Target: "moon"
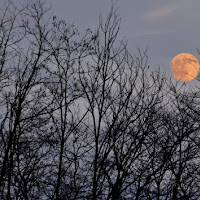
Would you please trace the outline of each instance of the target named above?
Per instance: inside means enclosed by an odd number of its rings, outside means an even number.
[[[198,75],[199,71],[199,63],[197,59],[192,54],[186,53],[180,53],[173,58],[171,62],[171,72],[174,77],[178,80],[185,82],[191,81],[192,80]]]

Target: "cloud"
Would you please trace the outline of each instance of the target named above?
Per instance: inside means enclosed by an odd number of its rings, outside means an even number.
[[[144,18],[142,19],[146,21],[153,20],[158,20],[163,18],[166,17],[170,16],[171,14],[175,12],[180,5],[178,3],[176,4],[166,5],[162,7],[155,9],[144,14],[142,18]]]

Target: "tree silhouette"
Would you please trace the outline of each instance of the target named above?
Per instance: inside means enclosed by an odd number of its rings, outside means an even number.
[[[199,129],[199,88],[188,88],[186,83],[180,86],[179,82],[174,83],[158,70],[151,72],[148,63],[147,51],[138,50],[137,55],[131,55],[125,41],[118,40],[118,34],[120,30],[120,20],[114,4],[106,18],[99,16],[99,24],[95,30],[87,29],[82,35],[73,24],[69,24],[51,15],[49,6],[40,0],[36,0],[22,7],[16,6],[10,1],[1,11],[0,34],[0,157],[0,199],[39,199],[74,200],[91,199],[120,200],[124,199],[147,200],[156,200],[199,199],[200,193],[199,150],[200,146]]]

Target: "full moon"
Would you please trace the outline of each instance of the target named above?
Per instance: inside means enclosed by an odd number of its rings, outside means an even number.
[[[172,59],[171,64],[171,72],[174,77],[178,80],[185,82],[191,81],[192,80],[198,75],[199,69],[199,63],[197,59],[193,55],[186,53],[182,53],[177,55]]]

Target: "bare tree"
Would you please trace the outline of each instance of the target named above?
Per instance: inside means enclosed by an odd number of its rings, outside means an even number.
[[[181,90],[177,88],[172,85],[171,90],[173,94],[173,117],[171,117],[171,122],[166,123],[166,126],[168,126],[168,130],[172,133],[173,137],[174,145],[174,150],[172,156],[170,160],[170,170],[172,174],[172,199],[198,199],[200,195],[199,190],[199,142],[199,122],[198,115],[199,111],[198,107],[199,95],[198,97],[199,92],[197,88],[189,89],[185,86],[182,87]]]
[[[48,34],[48,30],[45,32],[45,25],[41,25],[42,16],[48,11],[46,10],[39,9],[40,4],[33,4],[32,7],[24,7],[23,10],[18,10],[11,2],[3,13],[4,17],[2,21],[1,41],[3,50],[2,58],[2,74],[5,78],[1,83],[1,109],[2,113],[1,126],[1,164],[0,177],[1,199],[11,199],[15,198],[20,199],[28,199],[37,184],[36,177],[40,171],[37,167],[39,166],[41,158],[46,154],[44,153],[38,152],[43,144],[42,141],[38,141],[38,131],[45,131],[43,125],[47,124],[48,118],[49,103],[44,95],[45,91],[42,85],[45,79],[45,76],[42,72],[43,65],[45,65],[46,61],[49,56],[44,48],[44,40],[43,36]],[[30,25],[28,19],[32,20]],[[11,10],[13,6],[15,10]],[[25,8],[27,12],[25,15]]]
[[[138,199],[145,186],[151,183],[153,175],[161,169],[157,169],[149,174],[148,168],[151,163],[151,158],[147,156],[147,151],[156,141],[149,141],[152,134],[152,128],[157,107],[163,97],[162,88],[165,80],[159,77],[159,73],[155,75],[148,74],[147,57],[146,52],[143,53],[139,51],[139,56],[133,59],[127,50],[125,43],[120,42],[117,49],[115,45],[120,25],[120,20],[115,12],[112,8],[104,25],[101,18],[98,30],[97,28],[93,47],[94,50],[85,65],[80,65],[79,70],[79,78],[89,113],[86,124],[89,132],[92,153],[90,155],[91,174],[90,175],[92,183],[90,199],[118,199],[127,197],[127,190],[136,185],[132,191],[136,194],[134,198]],[[141,176],[146,179],[143,184],[137,188],[136,184],[140,184]],[[144,159],[149,158],[149,160]]]
[[[147,51],[138,51],[137,55],[133,56],[128,52],[127,42],[118,40],[118,34],[120,30],[120,18],[113,4],[105,20],[100,16],[96,30],[87,29],[84,34],[80,34],[76,27],[51,15],[49,7],[43,1],[37,0],[19,8],[11,2],[1,11],[0,34],[0,126],[0,199],[55,199],[59,200],[72,199],[111,199],[115,200],[126,199],[157,199],[199,199],[199,188],[199,88],[187,91],[185,83],[181,88],[172,82],[158,70],[153,72],[149,70]]]

